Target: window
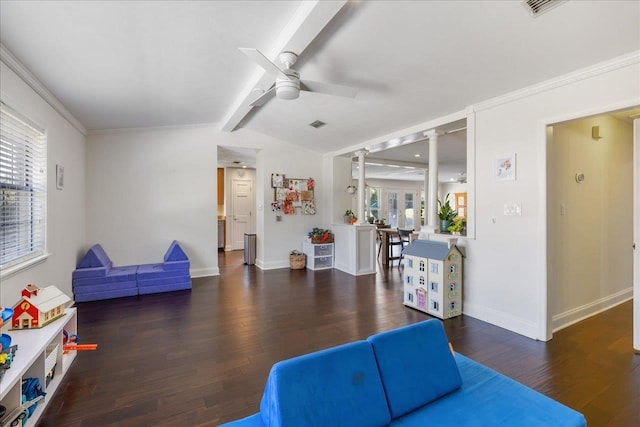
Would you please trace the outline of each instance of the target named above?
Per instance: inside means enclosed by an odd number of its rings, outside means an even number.
[[[43,131],[4,104],[0,104],[0,267],[7,268],[44,253],[46,234],[46,136]]]
[[[365,191],[365,199],[366,197],[365,206],[365,211],[367,220],[373,217],[374,221],[381,219],[380,214],[380,188],[372,187],[367,187]]]

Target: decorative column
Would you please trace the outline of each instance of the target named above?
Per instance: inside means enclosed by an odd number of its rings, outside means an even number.
[[[428,190],[429,177],[428,176],[428,168],[425,168],[423,172],[424,174],[424,186],[423,184],[424,192],[424,198],[425,202],[424,209],[424,217],[423,222],[421,225],[421,230],[422,230],[426,231],[428,223],[428,196],[430,193]]]
[[[437,220],[438,182],[439,161],[438,158],[438,139],[439,133],[433,129],[424,132],[424,134],[429,140],[429,145],[428,190],[428,200],[429,200],[427,213],[425,215],[428,220],[427,223],[426,232],[431,233],[435,233],[439,228]]]
[[[358,171],[358,188],[357,207],[358,205],[357,214],[357,224],[366,224],[367,222],[365,218],[365,186],[366,188],[365,179],[365,159],[366,150],[362,149],[355,153],[358,157],[358,162],[359,166]]]

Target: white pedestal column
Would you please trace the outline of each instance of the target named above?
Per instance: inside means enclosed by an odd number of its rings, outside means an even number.
[[[439,168],[438,151],[438,138],[439,134],[434,129],[424,132],[424,134],[429,140],[429,156],[428,179],[428,197],[424,198],[428,201],[426,208],[426,212],[427,224],[425,229],[421,230],[421,232],[430,233],[434,233],[439,230],[437,212],[438,208],[437,204],[438,190],[438,172]]]
[[[423,223],[421,225],[421,232],[427,232],[428,224],[428,212],[429,182],[428,169],[424,169],[423,174],[424,172],[424,203],[425,203]]]
[[[358,206],[357,211],[357,225],[367,224],[365,217],[365,188],[366,187],[365,180],[365,163],[364,158],[367,150],[360,150],[355,153],[358,157],[358,162],[359,166],[358,171],[358,193],[357,202]]]

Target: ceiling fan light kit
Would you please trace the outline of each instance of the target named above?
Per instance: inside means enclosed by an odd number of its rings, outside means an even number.
[[[291,69],[282,70],[289,76],[289,79],[282,78],[278,77],[276,80],[276,96],[281,99],[290,100],[298,98],[300,90],[300,85],[299,74],[295,71]]]
[[[356,91],[351,88],[323,83],[310,81],[301,81],[299,73],[291,68],[297,61],[298,55],[289,51],[285,51],[279,54],[278,59],[284,65],[284,69],[279,67],[256,49],[252,48],[241,48],[239,49],[268,73],[275,77],[275,82],[270,89],[265,92],[251,103],[250,106],[262,106],[269,100],[274,97],[285,100],[290,100],[297,99],[301,90],[309,92],[313,92],[352,98],[356,96]]]

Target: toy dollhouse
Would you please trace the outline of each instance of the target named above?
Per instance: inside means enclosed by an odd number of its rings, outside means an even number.
[[[64,315],[66,306],[72,299],[53,285],[41,289],[37,286],[29,283],[22,291],[20,301],[13,307],[12,329],[23,329],[40,328]]]
[[[463,254],[457,246],[441,242],[422,240],[416,240],[404,248],[403,255],[405,262],[403,277],[404,305],[411,307],[442,319],[458,316],[462,313],[462,300]]]

